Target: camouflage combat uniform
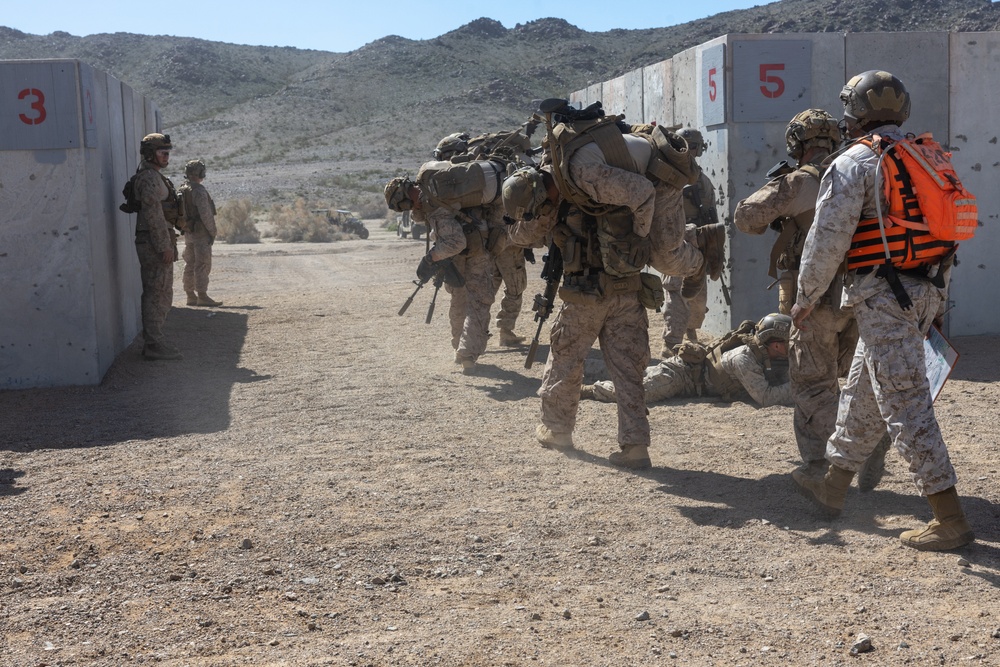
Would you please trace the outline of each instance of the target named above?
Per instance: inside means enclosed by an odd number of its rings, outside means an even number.
[[[575,427],[584,373],[584,363],[595,341],[599,341],[608,371],[622,399],[618,405],[618,443],[623,450],[633,446],[649,447],[650,433],[643,392],[643,371],[648,362],[648,317],[636,291],[619,294],[577,294],[563,286],[559,293],[563,300],[550,330],[550,350],[538,394],[541,398],[541,422],[553,432],[571,433]],[[531,245],[539,238],[550,235],[558,221],[554,213],[516,224],[511,234],[515,242]],[[568,227],[579,229],[585,216],[572,208],[567,215]]]
[[[649,265],[664,275],[686,276],[695,274],[704,268],[704,255],[694,244],[687,242],[681,190],[661,182],[651,182],[642,169],[638,174],[608,165],[596,142],[577,150],[571,161],[570,172],[575,184],[596,202],[628,207],[634,214],[633,228],[638,236],[648,236],[651,246]],[[653,150],[651,144],[643,137],[624,135],[629,152],[636,165],[646,165]]]
[[[789,354],[789,372],[795,403],[793,422],[797,445],[803,463],[818,472],[825,471],[826,442],[834,430],[840,393],[839,378],[846,373],[858,341],[857,328],[852,311],[840,306],[842,282],[838,271],[816,304],[804,331],[793,326]],[[788,247],[774,249],[782,253],[772,270],[772,276],[780,269],[792,285],[797,275],[804,242],[814,214],[819,187],[818,170],[800,168],[775,178],[737,205],[734,216],[734,223],[741,232],[757,235],[763,234],[775,219],[792,218],[785,225],[796,225]],[[787,315],[791,304],[782,302],[778,310]]]
[[[663,316],[664,324],[663,335],[664,347],[671,348],[681,343],[687,330],[696,330],[702,327],[707,311],[707,275],[703,270],[691,276],[664,275],[665,302],[663,308]],[[688,198],[683,197],[683,208],[686,221],[685,236],[686,242],[694,246],[696,229],[704,223],[698,210]],[[714,208],[716,204],[714,187],[707,175],[702,173],[694,187],[698,188],[703,206]]]
[[[931,283],[902,273],[899,277],[914,306],[904,311],[897,302],[886,280],[873,271],[867,274],[849,271],[844,282],[845,305],[853,308],[860,338],[839,404],[836,427],[827,444],[826,459],[846,472],[859,470],[888,427],[893,444],[907,462],[915,483],[922,496],[938,493],[954,487],[957,478],[934,414],[925,367],[923,340],[933,320],[943,309],[947,290],[934,287]],[[874,180],[877,158],[872,150],[857,143],[833,161],[821,180],[815,220],[805,242],[798,283],[797,307],[807,308],[820,302],[847,253],[859,221],[876,217]],[[890,124],[877,128],[872,132],[894,139],[902,139],[898,126]],[[822,326],[808,317],[805,325]]]
[[[135,245],[139,261],[142,286],[141,305],[142,333],[146,347],[164,346],[163,326],[173,301],[173,263],[162,260],[165,252],[173,252],[176,262],[176,233],[164,214],[162,203],[171,191],[168,182],[149,161],[143,160],[134,181],[135,196],[141,202],[142,208],[137,214]]]
[[[703,374],[703,362],[691,365],[676,355],[646,369],[643,381],[646,402],[651,403],[679,396],[699,396],[699,384],[703,384],[700,392],[705,395],[720,395],[717,388],[713,387],[707,374]],[[746,345],[742,345],[722,353],[722,366],[725,373],[738,382],[751,399],[763,407],[775,405],[790,405],[792,401],[792,391],[789,383],[771,386],[765,375],[764,369]],[[594,384],[593,389],[594,399],[606,402],[616,402],[615,388],[610,382],[601,381]]]
[[[436,262],[450,257],[465,281],[465,287],[453,287],[446,284],[445,289],[450,295],[449,317],[453,348],[457,350],[456,361],[467,360],[475,361],[486,349],[491,306],[494,300],[493,271],[492,260],[482,244],[487,230],[485,224],[466,223],[469,234],[463,229],[463,222],[458,219],[455,210],[443,207],[434,207],[425,200],[426,221],[434,242],[430,251],[431,259]],[[485,211],[480,207],[467,211],[482,223]]]
[[[207,293],[212,262],[212,246],[217,233],[215,218],[215,204],[205,187],[200,183],[188,181],[181,188],[190,187],[190,201],[194,206],[186,208],[186,216],[192,228],[184,234],[185,246],[183,257],[185,264],[183,275],[183,288],[187,292]]]
[[[497,329],[513,331],[522,306],[523,293],[527,286],[527,272],[522,248],[511,243],[503,218],[503,206],[490,206],[488,222],[490,238],[492,242],[489,251],[493,265],[494,295],[498,292],[502,284],[504,291],[496,318]]]

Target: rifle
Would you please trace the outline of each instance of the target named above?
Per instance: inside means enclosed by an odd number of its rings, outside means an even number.
[[[718,218],[717,211],[714,206],[708,208],[703,205],[700,190],[697,184],[684,186],[682,192],[685,197],[689,199],[696,208],[702,226],[719,223]],[[724,278],[720,273],[719,279],[725,302],[728,307],[732,305],[730,292]]]
[[[426,318],[425,323],[430,324],[433,314],[437,295],[442,285],[446,283],[457,288],[465,287],[465,280],[449,257],[434,263],[434,273],[426,278],[412,281],[417,287],[406,300],[398,312],[401,317],[413,302],[415,296],[424,285],[432,281],[435,289]]]
[[[400,316],[404,315],[404,314],[412,303],[416,295],[422,287],[426,284],[427,280],[415,280],[411,282],[416,285],[416,288],[410,296],[406,300],[400,309],[397,314]]]
[[[548,251],[543,257],[544,266],[540,276],[546,281],[544,293],[535,295],[532,308],[535,313],[534,320],[539,323],[529,348],[525,362],[525,369],[531,369],[538,349],[540,333],[545,322],[553,311],[555,299],[563,271],[563,259],[559,247],[553,242],[550,246]]]
[[[444,275],[445,273],[443,269],[439,269],[434,275],[433,284],[435,288],[427,313],[425,320],[425,324],[430,324],[434,313],[436,299],[441,287],[444,282]]]

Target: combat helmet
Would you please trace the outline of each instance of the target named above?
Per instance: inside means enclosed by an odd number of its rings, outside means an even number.
[[[143,137],[140,146],[140,154],[147,157],[152,157],[157,150],[169,150],[173,149],[169,134],[151,133]]]
[[[466,133],[454,133],[443,138],[437,145],[433,153],[434,159],[442,161],[447,160],[456,155],[464,154],[468,149],[468,143],[471,137]]]
[[[692,128],[683,128],[677,132],[686,141],[689,150],[694,157],[700,157],[704,152],[705,148],[705,144],[703,136],[699,130]]]
[[[410,189],[416,185],[414,182],[407,177],[395,177],[386,184],[384,190],[384,195],[387,206],[392,210],[398,212],[402,212],[412,209],[413,203],[409,196]]]
[[[195,178],[204,179],[206,174],[206,163],[201,159],[195,159],[187,162],[185,166],[185,176],[188,178]]]
[[[910,96],[902,82],[891,73],[879,70],[869,70],[851,78],[840,92],[840,99],[844,106],[844,119],[848,128],[858,127],[867,130],[882,124],[892,123],[900,125],[910,116]]]
[[[841,133],[836,119],[823,109],[808,109],[795,115],[788,124],[785,134],[787,154],[794,159],[800,160],[806,151],[807,147],[821,147],[832,153],[838,148],[841,140]]]
[[[755,335],[759,344],[764,346],[773,341],[787,342],[789,340],[792,324],[792,320],[790,316],[778,313],[770,313],[760,320],[756,326],[755,331]]]
[[[503,181],[502,188],[502,201],[506,217],[516,221],[529,221],[533,219],[547,199],[547,192],[542,174],[536,167],[523,167],[516,170]]]

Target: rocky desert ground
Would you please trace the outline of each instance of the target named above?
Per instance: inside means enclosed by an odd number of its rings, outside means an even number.
[[[211,293],[225,305],[212,309],[184,307],[180,287],[166,329],[186,356],[182,362],[145,362],[135,344],[122,354],[99,386],[0,392],[0,664],[13,667],[162,664],[179,666],[588,665],[1000,665],[1000,483],[998,469],[1000,352],[996,336],[954,339],[962,356],[935,407],[960,476],[959,490],[979,541],[954,553],[921,553],[899,545],[897,533],[930,520],[929,506],[916,495],[900,457],[890,452],[887,476],[873,493],[850,492],[846,512],[834,522],[821,519],[793,489],[789,474],[797,462],[789,408],[679,398],[651,408],[653,469],[636,473],[608,466],[615,435],[615,405],[584,402],[571,455],[542,449],[533,439],[542,364],[523,369],[524,349],[490,347],[477,374],[464,376],[452,361],[443,291],[430,326],[423,324],[431,290],[423,289],[406,315],[398,316],[424,244],[374,228],[370,239],[328,244],[217,245]],[[518,332],[531,336],[530,295],[542,288],[534,267]]]

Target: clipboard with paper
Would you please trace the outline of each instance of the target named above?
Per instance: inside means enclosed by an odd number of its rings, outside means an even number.
[[[931,401],[935,401],[953,369],[959,356],[957,351],[944,336],[937,327],[932,325],[924,341],[926,373],[930,387]]]

